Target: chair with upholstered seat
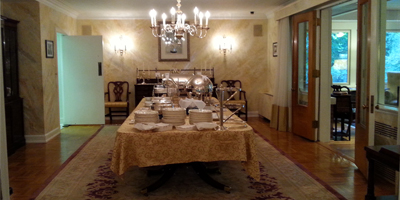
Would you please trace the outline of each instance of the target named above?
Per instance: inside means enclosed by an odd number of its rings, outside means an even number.
[[[247,109],[248,109],[247,103],[246,92],[243,90],[241,81],[239,80],[222,80],[221,82],[221,86],[224,87],[236,87],[241,88],[241,91],[235,96],[225,104],[227,108],[231,110],[235,110],[240,107],[242,107],[242,108],[238,113],[239,118],[241,114],[245,114],[245,121],[249,120],[248,119],[248,113]],[[229,94],[228,97],[232,95],[232,93],[227,93]],[[244,112],[243,110],[244,107]]]
[[[107,92],[105,92],[105,96],[107,96],[105,104],[105,107],[109,109],[108,110],[109,113],[104,116],[111,118],[110,119],[110,123],[112,123],[113,117],[114,116],[123,116],[128,117],[129,115],[129,94],[131,94],[131,92],[129,92],[129,83],[126,81],[113,81],[108,83],[107,88]]]

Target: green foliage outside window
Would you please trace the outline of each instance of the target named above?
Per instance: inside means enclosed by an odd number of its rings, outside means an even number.
[[[332,38],[331,59],[331,71],[332,79],[333,83],[347,83],[348,81],[348,58],[349,46],[348,48],[349,40],[349,32],[332,32]]]
[[[386,45],[385,64],[385,82],[387,82],[387,76],[386,72],[400,72],[400,32],[386,32]]]

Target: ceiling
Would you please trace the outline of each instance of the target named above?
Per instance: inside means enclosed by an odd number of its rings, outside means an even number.
[[[53,8],[67,12],[72,16],[78,19],[149,19],[149,11],[154,8],[158,13],[158,18],[161,19],[161,14],[165,12],[167,15],[172,6],[176,8],[177,0],[36,0]],[[296,0],[182,0],[181,10],[187,15],[189,20],[193,19],[192,15],[194,7],[198,7],[199,10],[204,12],[208,10],[211,14],[211,19],[264,19],[275,11],[283,6],[295,1]],[[5,1],[33,1],[31,0],[2,0]],[[254,14],[249,13],[254,10]]]

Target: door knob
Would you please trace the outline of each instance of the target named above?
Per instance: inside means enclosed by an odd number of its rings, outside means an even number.
[[[377,105],[376,104],[375,109],[379,109],[379,105]]]
[[[367,105],[362,105],[363,110],[364,109],[368,109],[370,107]]]

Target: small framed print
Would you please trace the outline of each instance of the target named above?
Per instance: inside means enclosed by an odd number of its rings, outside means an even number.
[[[277,50],[278,46],[277,48],[277,42],[273,43],[273,57],[277,57],[278,55],[278,48]]]
[[[54,42],[50,40],[45,40],[45,44],[46,58],[54,58]]]

